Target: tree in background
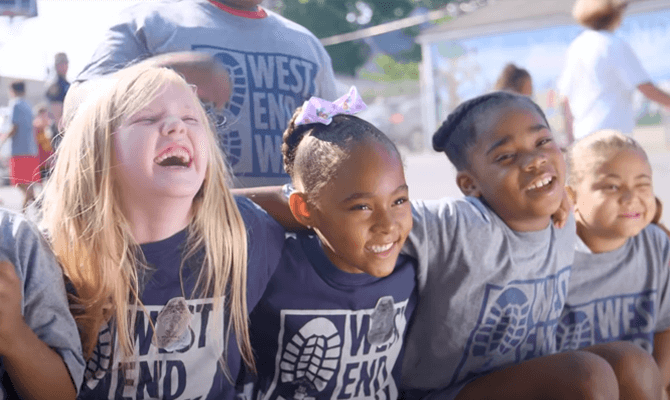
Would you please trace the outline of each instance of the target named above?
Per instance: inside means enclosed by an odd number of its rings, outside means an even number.
[[[368,26],[373,26],[407,17],[414,11],[420,8],[434,10],[443,7],[452,0],[343,0],[339,1],[313,0],[270,0],[268,6],[287,18],[309,29],[319,38],[324,38],[344,33],[352,32]],[[334,69],[336,73],[354,76],[360,67],[365,64],[371,54],[371,47],[362,40],[357,40],[325,47],[331,57]],[[419,46],[415,44],[411,48],[395,54],[393,58],[397,62],[405,63],[418,62],[421,58]],[[405,34],[414,37],[420,32],[417,28],[409,28],[404,30]],[[383,59],[384,64],[391,67],[389,60]]]

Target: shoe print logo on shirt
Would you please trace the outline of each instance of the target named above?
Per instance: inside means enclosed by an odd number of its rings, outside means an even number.
[[[657,290],[649,290],[639,293],[625,294],[600,298],[584,304],[566,305],[557,330],[557,351],[573,350],[597,344],[613,341],[632,341],[651,353],[653,346],[653,339],[656,322],[656,312]]]
[[[570,270],[569,266],[553,275],[540,279],[510,282],[503,287],[488,284],[476,327],[471,331],[465,350],[452,378],[450,385],[464,382],[503,366],[517,364],[526,360],[555,352],[555,337],[557,324],[566,299]]]
[[[288,177],[283,168],[281,148],[283,133],[295,109],[314,94],[316,85],[315,80],[318,67],[315,63],[292,55],[277,53],[244,52],[214,46],[196,45],[191,49],[210,53],[228,69],[232,85],[231,97],[224,110],[226,124],[217,130],[221,146],[226,153],[236,176],[271,177]]]
[[[398,391],[392,373],[402,347],[402,340],[407,324],[405,316],[407,300],[394,304],[391,296],[380,298],[374,309],[353,311],[349,310],[282,310],[281,315],[281,325],[278,341],[279,354],[273,379],[266,393],[261,393],[258,398],[267,399],[298,399],[303,400],[333,398],[398,398]]]

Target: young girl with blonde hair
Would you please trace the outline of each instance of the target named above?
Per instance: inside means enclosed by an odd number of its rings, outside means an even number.
[[[557,329],[557,344],[560,351],[573,350],[616,341],[627,341],[635,343],[652,355],[660,368],[662,384],[666,391],[670,384],[670,241],[666,230],[660,224],[660,201],[654,196],[651,167],[645,151],[635,140],[616,131],[604,130],[592,134],[577,142],[569,149],[568,160],[569,175],[567,185],[575,203],[575,215],[578,237],[566,304]],[[631,387],[650,387],[649,380],[641,379]],[[622,393],[621,398],[632,398]]]
[[[58,151],[53,173],[43,193],[43,227],[75,293],[73,311],[81,331],[83,346],[88,362],[81,398],[232,398],[241,360],[254,369],[246,317],[257,301],[277,263],[284,239],[283,228],[248,200],[233,198],[227,186],[229,175],[210,124],[192,86],[173,70],[139,64],[116,73],[105,88],[87,97],[70,120]]]

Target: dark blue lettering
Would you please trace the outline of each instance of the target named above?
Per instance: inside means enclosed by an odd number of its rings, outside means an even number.
[[[153,375],[147,361],[141,361],[139,364],[139,381],[137,385],[137,399],[144,399],[145,391],[146,389],[147,398],[157,398],[159,395],[158,391],[159,387],[159,381],[161,377],[162,361],[153,361]]]
[[[376,360],[373,360],[368,369],[368,361],[363,361],[360,370],[360,378],[356,386],[355,397],[361,397],[360,392],[362,384],[363,386],[364,395],[367,399],[371,394],[371,386],[374,382],[373,380],[375,376]]]
[[[135,325],[136,326],[135,333],[135,341],[139,347],[138,351],[140,356],[147,355],[150,349],[152,340],[153,334],[152,324],[145,322],[145,313],[142,311],[137,311]],[[150,311],[150,318],[154,324],[158,315],[158,311]]]
[[[350,315],[351,324],[351,334],[352,340],[351,351],[350,355],[353,356],[360,355],[360,351],[361,343],[363,346],[363,350],[362,354],[369,354],[371,346],[367,340],[367,333],[369,329],[370,316],[366,314],[361,317],[361,325],[362,326],[358,327],[358,315]]]
[[[178,360],[168,360],[166,362],[163,398],[167,400],[177,399],[182,395],[185,389],[187,376],[186,375],[186,369],[182,361]],[[176,388],[173,393],[173,387],[176,386]],[[176,380],[176,382],[172,381]]]
[[[198,344],[198,348],[202,348],[206,346],[206,335],[208,323],[211,311],[213,310],[213,305],[209,303],[207,304],[203,304],[200,313],[201,319],[199,339]]]
[[[357,380],[351,377],[353,371],[359,367],[359,363],[352,363],[346,365],[344,375],[343,373],[342,388],[337,397],[339,399],[348,399],[352,397],[352,393],[347,393],[345,392],[351,384]]]

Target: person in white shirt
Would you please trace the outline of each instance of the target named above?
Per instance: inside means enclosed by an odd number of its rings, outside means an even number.
[[[570,142],[602,129],[614,129],[627,134],[632,134],[635,123],[632,102],[632,95],[637,88],[648,99],[670,108],[670,95],[654,85],[630,46],[623,40],[614,34],[621,24],[627,0],[577,0],[573,9],[573,18],[587,28],[569,46],[566,57],[566,63],[558,83],[558,90],[563,99],[568,137]]]

